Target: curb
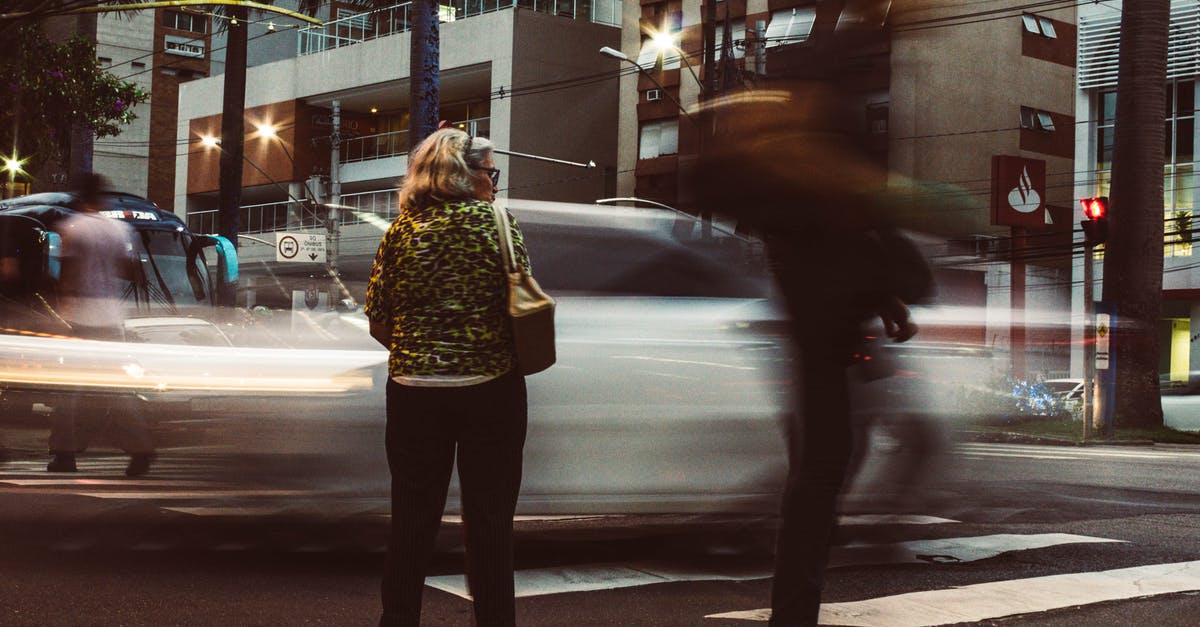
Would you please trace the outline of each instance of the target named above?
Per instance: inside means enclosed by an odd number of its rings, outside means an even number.
[[[960,433],[963,440],[976,442],[995,443],[1030,444],[1081,447],[1104,446],[1154,446],[1155,442],[1151,440],[1100,440],[1084,441],[1070,440],[1046,436],[1038,436],[1012,432],[998,432],[964,431]]]

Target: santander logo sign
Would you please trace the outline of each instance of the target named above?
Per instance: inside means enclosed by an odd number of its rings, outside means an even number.
[[[999,155],[992,157],[991,201],[992,225],[1039,227],[1052,223],[1045,201],[1046,195],[1046,165],[1044,160]]]

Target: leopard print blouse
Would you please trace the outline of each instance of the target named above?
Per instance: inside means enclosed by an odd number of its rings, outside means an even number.
[[[499,376],[516,366],[506,308],[507,288],[492,205],[483,201],[454,201],[403,210],[381,240],[366,292],[365,313],[372,322],[392,329],[389,364],[390,377],[436,375],[459,376]],[[528,272],[531,268],[520,230],[510,213],[511,235],[517,260]]]

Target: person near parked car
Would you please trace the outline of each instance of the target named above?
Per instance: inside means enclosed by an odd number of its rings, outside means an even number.
[[[526,383],[516,368],[513,340],[506,312],[506,281],[493,206],[499,171],[494,164],[492,143],[456,129],[442,128],[425,139],[412,153],[399,198],[400,213],[381,240],[368,284],[365,307],[372,336],[390,350],[386,396],[386,451],[392,478],[391,530],[382,583],[382,625],[418,625],[426,570],[431,560],[456,453],[467,547],[466,568],[477,625],[510,625],[515,623],[512,528],[521,479],[527,416]],[[509,216],[517,260],[528,269],[529,261],[519,229]]]
[[[122,285],[136,270],[132,249],[132,228],[120,221],[103,215],[105,181],[101,176],[88,173],[81,178],[74,207],[75,213],[61,223],[61,277],[58,283],[58,316],[70,325],[70,334],[81,339],[115,341],[123,340]],[[131,456],[125,475],[138,476],[146,473],[154,456],[154,447],[143,418],[140,400],[132,394],[105,394],[93,397],[71,392],[64,394],[54,407],[49,445],[52,458],[46,469],[51,472],[77,472],[76,455],[86,449],[91,435],[107,426],[123,450]]]

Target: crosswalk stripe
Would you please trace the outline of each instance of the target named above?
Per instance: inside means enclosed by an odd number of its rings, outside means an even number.
[[[105,499],[137,499],[141,500],[164,499],[180,499],[259,496],[291,496],[313,494],[308,490],[260,489],[241,490],[207,490],[185,491],[118,492],[77,492],[81,496]]]
[[[1061,455],[1038,453],[1006,452],[976,451],[970,451],[969,455],[975,457],[996,457],[1013,458],[1036,459],[1081,460],[1083,457],[1071,455]]]
[[[977,561],[994,557],[1006,552],[1037,549],[1066,544],[1085,543],[1116,543],[1120,540],[1061,533],[1041,534],[998,534],[982,536],[918,540],[889,544],[868,544],[833,547],[828,563],[832,567],[914,563],[957,563]]]
[[[822,604],[819,620],[820,624],[871,627],[920,627],[972,622],[1104,602],[1200,590],[1200,560],[1092,572],[1076,573],[983,583],[948,589],[915,592],[853,602]],[[765,622],[771,617],[769,608],[709,615],[705,618],[743,620]]]
[[[189,487],[214,486],[222,485],[218,482],[199,480],[155,479],[103,478],[91,478],[81,477],[79,478],[32,479],[6,479],[0,480],[0,484],[35,487],[42,486],[69,486],[92,487],[115,486],[134,486]]]
[[[552,568],[521,570],[513,573],[517,597],[526,597],[565,593],[613,589],[681,581],[710,581],[715,580],[738,581],[760,579],[770,576],[770,571],[762,569],[749,569],[739,572],[714,573],[706,570],[686,569],[663,563],[646,562],[626,564],[601,564]],[[426,578],[426,585],[465,598],[470,598],[464,575],[446,575]]]
[[[880,514],[865,514],[863,515],[847,515],[839,517],[838,524],[843,525],[918,525],[958,523],[960,521],[932,516],[912,515]]]
[[[644,562],[625,564],[605,564],[521,570],[514,574],[516,596],[523,597],[633,587],[671,582],[763,579],[771,576],[771,570],[763,568],[729,572],[682,568],[663,563]],[[834,548],[830,560],[831,567],[852,565],[914,563],[960,563],[990,558],[1005,552],[1043,548],[1062,544],[1120,542],[1115,540],[1070,534],[1053,533],[1024,535],[1010,534],[914,541],[883,545],[857,545]],[[460,574],[426,578],[426,585],[469,599],[465,578]]]
[[[1144,450],[1131,450],[1123,449],[1119,450],[1090,447],[1036,446],[1032,445],[977,443],[962,443],[957,446],[960,451],[966,450],[978,453],[982,451],[999,452],[1016,452],[1040,454],[1067,454],[1076,456],[1091,457],[1145,459],[1194,459],[1200,454],[1192,452],[1160,450],[1148,447]]]

